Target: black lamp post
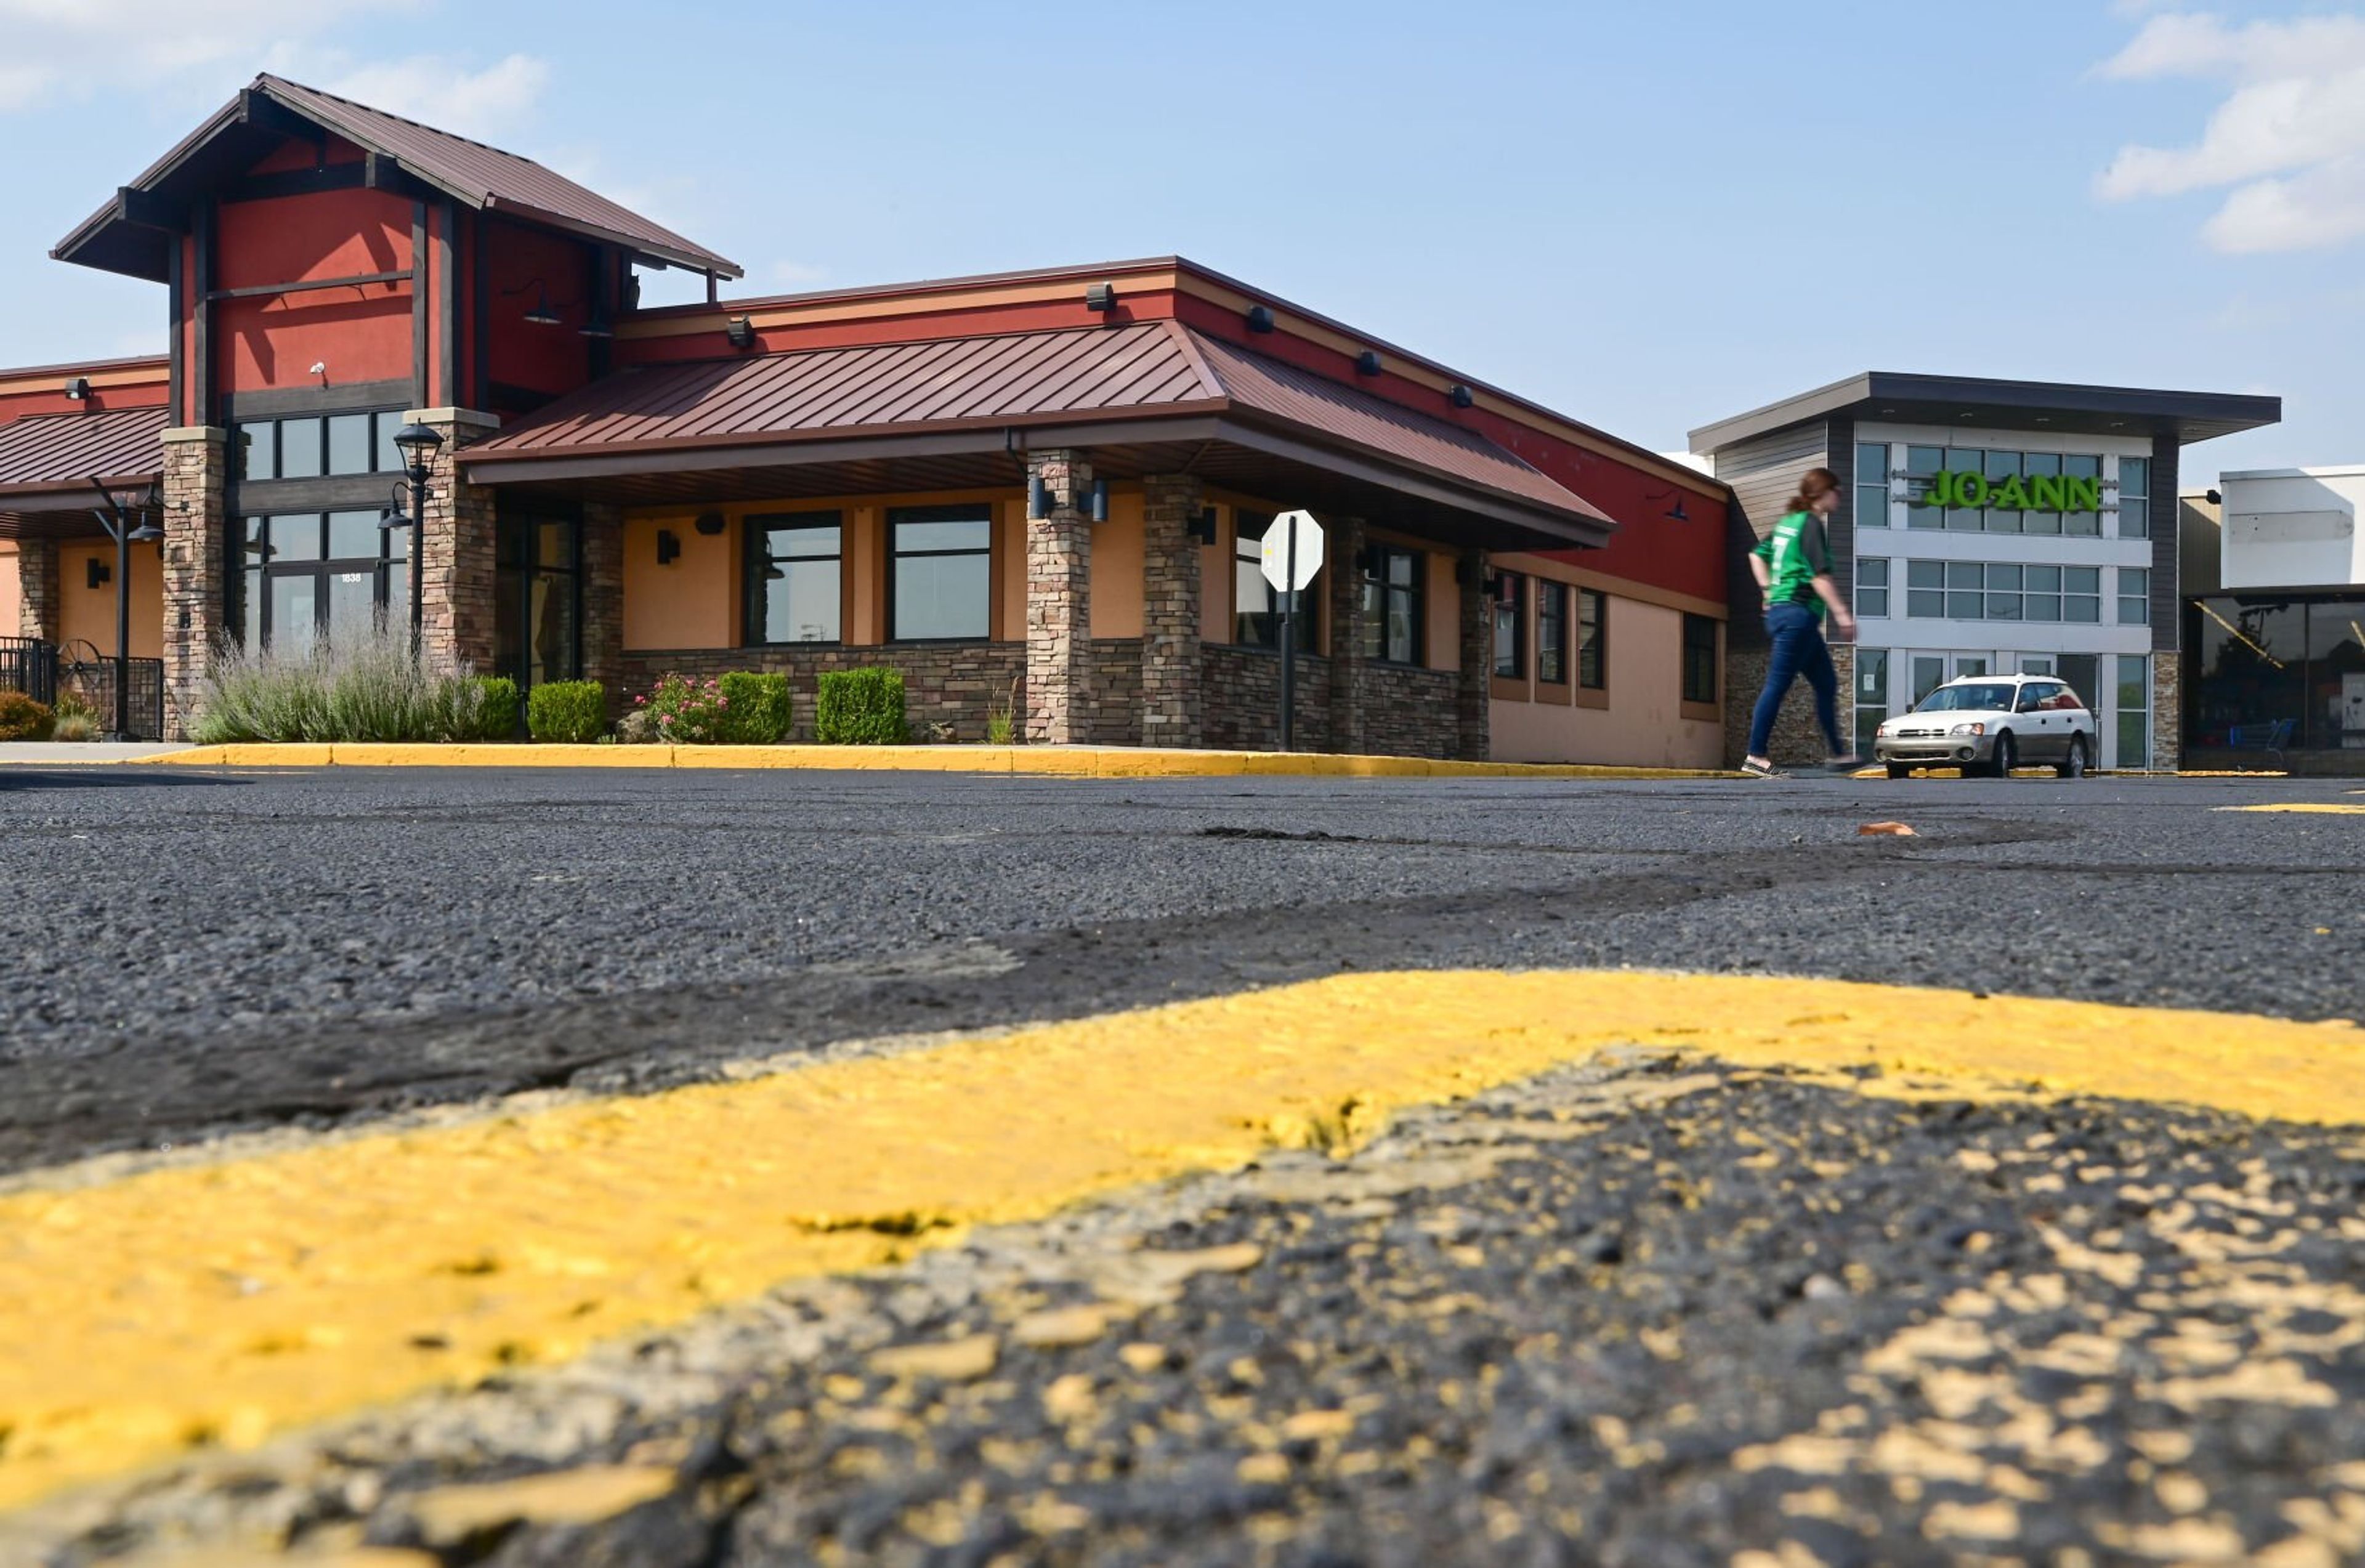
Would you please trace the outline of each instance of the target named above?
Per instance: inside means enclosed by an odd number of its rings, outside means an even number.
[[[93,510],[117,548],[114,574],[117,589],[113,739],[129,740],[129,543],[162,540],[163,533],[153,519],[163,506],[162,487],[152,482],[132,504],[132,510],[141,514],[136,526],[117,497],[94,478],[91,482],[106,505]]]
[[[423,595],[424,510],[432,464],[444,439],[432,427],[414,422],[404,425],[392,438],[393,444],[402,453],[406,461],[405,475],[410,487],[409,520],[411,529],[409,554],[410,647],[414,662],[420,656],[423,633]]]

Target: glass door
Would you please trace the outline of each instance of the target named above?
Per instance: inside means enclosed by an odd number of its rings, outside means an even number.
[[[503,515],[498,522],[496,588],[496,672],[516,681],[521,693],[546,682],[576,678],[580,672],[580,644],[577,616],[581,528],[574,520]]]

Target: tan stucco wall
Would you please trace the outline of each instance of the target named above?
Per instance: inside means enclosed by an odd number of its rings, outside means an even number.
[[[623,644],[626,649],[682,649],[732,646],[735,630],[734,581],[738,526],[734,518],[721,535],[701,535],[693,526],[694,514],[631,517],[624,523],[622,604]],[[656,564],[659,532],[670,532],[680,543],[680,555],[666,566]]]
[[[1685,718],[1681,711],[1681,610],[1612,596],[1606,607],[1608,707],[1602,709],[1497,700],[1490,704],[1491,754],[1496,760],[1695,767],[1721,766],[1722,727],[1720,722]]]
[[[21,590],[17,552],[13,543],[0,543],[0,637],[19,636],[21,611]]]
[[[116,654],[116,585],[112,579],[116,547],[110,543],[61,544],[58,552],[61,591],[59,640],[62,645],[84,640],[107,657]],[[129,545],[130,656],[137,658],[162,657],[163,608],[159,545],[135,543]],[[108,581],[95,588],[88,587],[89,561],[101,560],[111,575]],[[10,587],[15,587],[14,559],[9,560]],[[12,610],[6,623],[14,635],[15,616]]]
[[[1095,638],[1133,638],[1142,636],[1144,613],[1145,497],[1140,492],[1118,490],[1110,495],[1108,521],[1093,527],[1091,536],[1089,635]]]

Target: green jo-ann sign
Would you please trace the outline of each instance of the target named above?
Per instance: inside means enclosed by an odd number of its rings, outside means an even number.
[[[1996,482],[1977,472],[1941,471],[1931,476],[1926,493],[1911,498],[1911,504],[1926,507],[2013,511],[2094,512],[2102,506],[2102,482],[2100,478],[2038,476],[2024,477],[2014,475]]]

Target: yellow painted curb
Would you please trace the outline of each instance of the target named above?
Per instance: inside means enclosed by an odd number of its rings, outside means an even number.
[[[1597,765],[1469,762],[1383,756],[1104,747],[1007,747],[952,745],[849,746],[806,745],[741,746],[510,744],[498,745],[421,745],[386,743],[202,745],[130,761],[137,763],[221,767],[586,767],[963,772],[1114,778],[1280,776],[1299,777],[1555,778],[1628,780],[1733,778],[1740,775],[1712,770]]]
[[[2214,808],[2217,812],[2227,812],[2330,814],[2365,814],[2365,806],[2340,802],[2273,802]]]
[[[1642,973],[1480,971],[1351,976],[630,1099],[588,1102],[146,1172],[99,1185],[56,1184],[0,1196],[0,1507],[202,1447],[244,1448],[290,1426],[510,1367],[572,1357],[591,1341],[679,1320],[792,1277],[885,1264],[958,1239],[971,1225],[1036,1218],[1097,1193],[1244,1162],[1276,1146],[1340,1148],[1369,1138],[1398,1107],[1457,1099],[1621,1043],[1696,1049],[1733,1063],[1925,1075],[1971,1096],[2024,1089],[2195,1103],[2312,1123],[2365,1123],[2365,1036],[2347,1026],[1800,980]]]

